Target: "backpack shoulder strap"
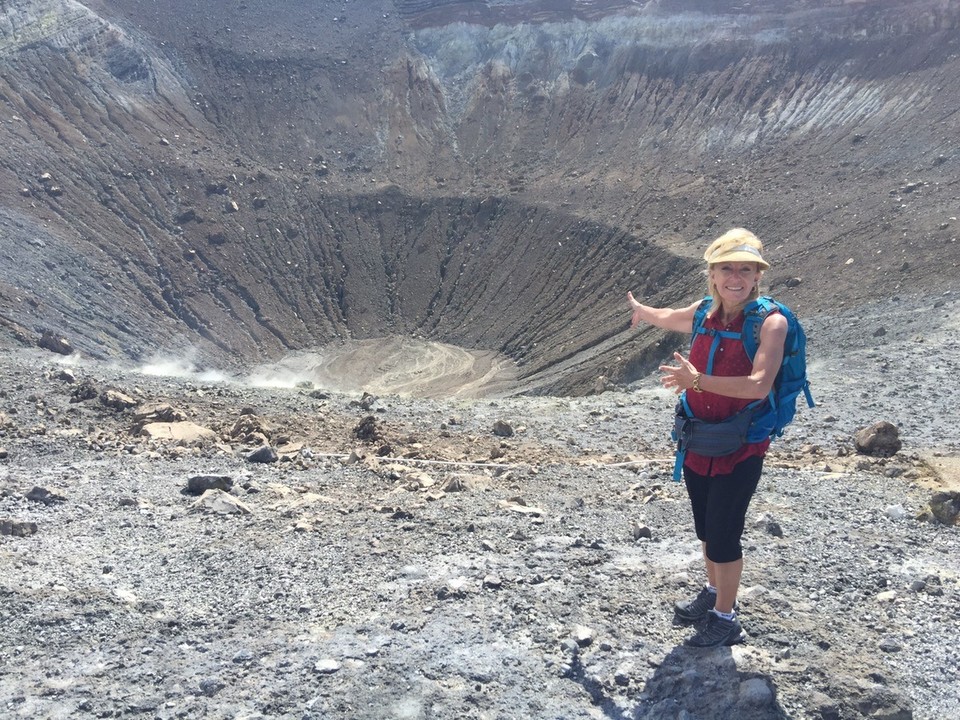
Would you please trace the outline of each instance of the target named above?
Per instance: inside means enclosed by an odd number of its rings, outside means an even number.
[[[713,300],[712,296],[707,295],[700,302],[694,314],[692,330],[692,338],[699,334],[703,334],[703,329],[707,314],[709,310]]]
[[[761,296],[747,304],[744,310],[744,322],[742,338],[744,349],[752,362],[760,343],[760,331],[764,321],[769,314],[774,311],[781,311],[782,305],[768,296]]]
[[[712,304],[713,297],[707,294],[700,302],[695,311],[692,327],[691,344],[691,348],[698,334],[706,334],[704,327],[707,314]],[[693,417],[693,413],[688,405],[685,390],[680,395],[678,407],[683,409],[687,417]]]

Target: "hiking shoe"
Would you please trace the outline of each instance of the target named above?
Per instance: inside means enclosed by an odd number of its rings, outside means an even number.
[[[684,622],[693,623],[697,622],[705,618],[708,612],[714,608],[717,598],[717,594],[704,587],[696,597],[691,600],[679,601],[675,603],[675,616],[680,620]]]
[[[712,612],[708,612],[704,623],[700,625],[695,633],[684,641],[686,645],[694,647],[715,647],[735,645],[746,640],[746,636],[738,619],[727,620]]]

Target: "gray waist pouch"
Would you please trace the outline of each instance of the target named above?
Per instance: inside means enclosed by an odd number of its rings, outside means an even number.
[[[722,421],[711,422],[685,416],[683,405],[678,402],[672,438],[678,445],[678,451],[682,453],[690,452],[709,457],[717,457],[729,455],[747,443],[747,436],[754,414],[754,408],[749,407]]]

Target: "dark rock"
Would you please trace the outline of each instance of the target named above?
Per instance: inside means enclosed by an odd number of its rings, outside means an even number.
[[[468,487],[464,479],[456,476],[452,476],[443,482],[441,489],[444,492],[449,493],[466,491]]]
[[[890,653],[900,652],[903,648],[900,642],[896,638],[886,637],[879,642],[878,646],[883,652]]]
[[[17,521],[6,519],[0,519],[0,535],[4,535],[16,537],[26,537],[35,534],[38,529],[37,523],[31,522]]]
[[[914,718],[909,698],[893,690],[883,687],[875,687],[866,692],[863,697],[859,698],[856,706],[862,717],[875,718],[879,720],[913,720]]]
[[[941,523],[947,525],[956,525],[960,514],[960,492],[954,491],[941,491],[936,493],[931,497],[929,505],[931,513]]]
[[[770,535],[774,537],[781,538],[783,537],[783,532],[782,528],[779,523],[773,520],[770,520],[765,524],[764,528],[766,532]]]
[[[58,354],[69,355],[75,351],[67,339],[48,330],[44,330],[37,345],[42,348]]]
[[[232,477],[223,475],[197,475],[189,478],[186,489],[187,493],[198,496],[211,489],[215,489],[228,492],[232,489],[234,483]]]
[[[187,418],[186,414],[166,403],[145,405],[138,408],[134,416],[137,423],[140,426],[150,423],[158,422],[171,423],[185,421]]]
[[[246,456],[247,462],[262,463],[272,463],[277,462],[279,456],[274,448],[268,445],[263,445]]]
[[[66,498],[40,486],[35,486],[25,496],[28,500],[41,503],[48,506],[60,502],[64,502]]]
[[[208,697],[213,697],[226,687],[224,681],[214,678],[203,679],[199,684],[200,693]]]
[[[514,435],[514,428],[509,423],[499,420],[494,423],[492,431],[494,435],[501,437],[510,437]]]
[[[358,439],[368,441],[376,441],[381,439],[382,435],[376,418],[372,415],[368,415],[361,420],[353,430],[353,435]]]
[[[98,388],[89,380],[85,380],[72,391],[70,402],[73,403],[85,402],[97,398],[99,394]]]
[[[56,379],[65,382],[69,384],[73,384],[77,382],[76,375],[71,369],[67,368],[62,368],[56,375]]]
[[[151,75],[149,60],[144,56],[133,46],[118,42],[107,47],[104,53],[107,68],[111,75],[121,82],[126,83],[133,83],[148,79]]]
[[[254,658],[253,652],[247,649],[241,649],[231,658],[231,662],[238,664],[243,664],[251,662]]]
[[[359,400],[351,401],[350,406],[357,406],[365,410],[369,411],[379,398],[367,392],[364,392]]]
[[[886,421],[881,421],[860,430],[854,436],[855,447],[859,453],[875,457],[890,457],[896,454],[902,447],[902,443],[899,438],[899,431],[896,426]]]
[[[247,442],[261,440],[272,437],[273,429],[269,424],[254,414],[246,413],[242,413],[240,418],[235,422],[230,431],[231,438],[246,438]]]
[[[593,644],[596,637],[596,631],[592,628],[580,625],[576,627],[572,635],[573,639],[580,648],[588,647]]]

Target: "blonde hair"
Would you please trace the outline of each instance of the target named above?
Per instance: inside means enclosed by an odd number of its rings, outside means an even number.
[[[763,245],[755,234],[743,228],[733,228],[711,242],[704,254],[704,258],[708,263],[706,271],[707,283],[707,294],[712,297],[712,302],[707,314],[712,316],[720,307],[721,303],[719,298],[716,284],[710,271],[712,265],[722,261],[727,256],[738,250],[750,248],[757,253],[757,268],[761,278],[765,269],[770,266],[762,259]],[[757,283],[750,291],[748,302],[757,299],[759,295],[759,277]]]

